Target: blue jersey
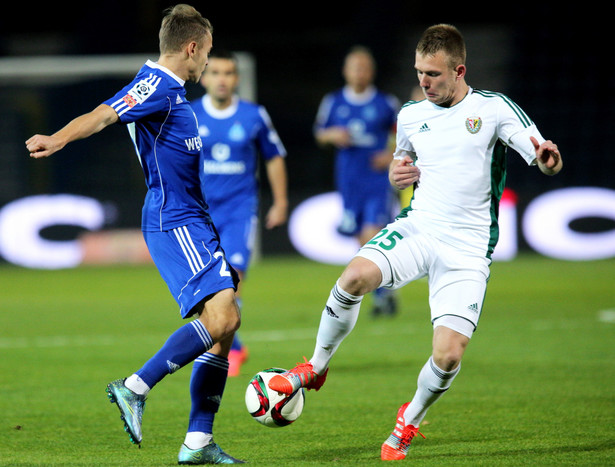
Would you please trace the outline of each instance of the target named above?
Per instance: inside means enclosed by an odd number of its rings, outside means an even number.
[[[196,222],[211,222],[199,181],[199,160],[202,143],[198,131],[196,118],[190,104],[186,99],[185,82],[169,70],[149,60],[141,69],[132,82],[110,99],[104,102],[115,110],[121,122],[128,125],[145,177],[148,190],[145,198],[142,215],[142,230],[147,231],[165,231]]]
[[[388,171],[375,171],[371,166],[371,157],[377,152],[387,147],[389,137],[395,125],[399,104],[397,99],[393,96],[382,92],[373,87],[358,95],[349,88],[345,87],[337,91],[326,95],[321,102],[315,124],[315,130],[336,126],[342,126],[347,128],[351,135],[351,146],[338,150],[336,158],[336,182],[341,192],[352,191],[351,185],[356,190],[377,192],[388,189]]]
[[[223,110],[214,109],[210,97],[206,94],[200,99],[192,102],[192,106],[198,121],[199,131],[202,141],[201,178],[202,188],[212,212],[225,201],[231,210],[239,208],[241,203],[250,204],[255,203],[258,194],[257,173],[259,153],[266,161],[276,156],[286,157],[286,151],[264,107],[242,100],[235,96],[231,106]]]

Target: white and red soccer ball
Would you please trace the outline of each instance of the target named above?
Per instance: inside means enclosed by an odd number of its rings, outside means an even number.
[[[279,393],[270,389],[268,385],[269,380],[274,376],[285,372],[286,370],[278,368],[270,368],[259,372],[251,379],[246,389],[245,398],[246,407],[251,416],[258,422],[268,427],[283,427],[292,423],[301,415],[305,402],[305,395],[303,387],[288,396]]]

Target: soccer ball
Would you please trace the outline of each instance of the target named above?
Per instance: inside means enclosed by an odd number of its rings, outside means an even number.
[[[285,372],[286,370],[278,368],[270,368],[259,372],[251,379],[246,389],[245,398],[246,407],[251,416],[258,422],[268,427],[283,427],[292,423],[301,415],[305,402],[304,388],[301,388],[288,396],[271,390],[268,386],[269,380],[274,376]]]

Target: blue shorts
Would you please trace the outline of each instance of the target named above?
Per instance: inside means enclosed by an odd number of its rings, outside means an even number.
[[[227,263],[225,254],[220,245],[218,234],[212,224],[204,223],[197,223],[184,226],[167,231],[144,231],[144,237],[151,256],[167,286],[179,305],[182,318],[189,318],[196,310],[192,309],[204,299],[224,289],[231,288],[236,289],[238,282],[237,274]]]
[[[352,194],[345,193],[341,193],[343,201],[343,216],[338,228],[339,233],[350,236],[358,235],[365,226],[383,227],[389,223],[393,218],[394,196],[392,191],[388,188],[376,193],[363,192],[359,189],[355,189]]]
[[[249,205],[234,203],[234,210],[230,212],[214,208],[210,205],[212,219],[220,237],[221,244],[226,254],[228,262],[237,270],[245,273],[248,268],[254,246],[256,229],[258,222],[256,211]]]

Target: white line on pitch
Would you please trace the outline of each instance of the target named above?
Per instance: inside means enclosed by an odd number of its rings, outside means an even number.
[[[106,346],[113,345],[128,340],[154,340],[162,343],[168,336],[159,336],[151,335],[134,337],[105,335],[66,335],[61,336],[13,337],[0,337],[0,349],[47,348]],[[307,340],[316,338],[317,330],[316,326],[312,328],[262,331],[241,331],[242,340],[254,342],[278,342],[288,340]],[[357,332],[364,333],[374,336],[383,335],[391,335],[391,328],[381,329],[377,327],[370,327]],[[417,330],[410,328],[398,328],[395,333],[411,333]]]

